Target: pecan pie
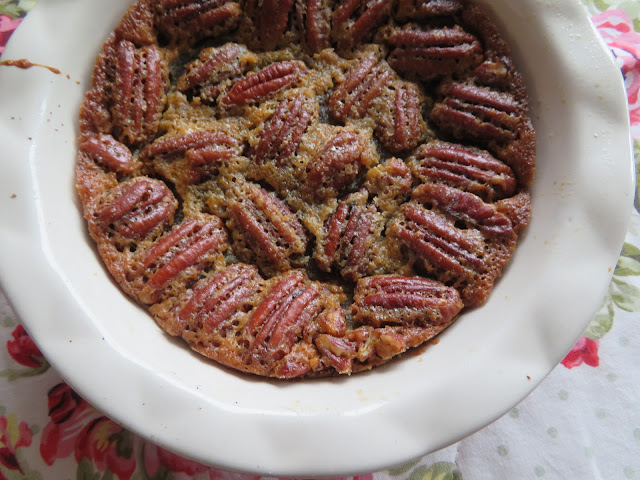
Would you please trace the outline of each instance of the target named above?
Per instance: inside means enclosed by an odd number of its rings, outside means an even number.
[[[487,15],[469,0],[140,0],[131,6],[100,52],[81,109],[76,183],[89,231],[107,268],[124,291],[147,309],[167,334],[182,337],[192,349],[232,369],[282,379],[353,373],[371,369],[433,338],[457,319],[461,311],[484,303],[511,257],[530,216],[529,188],[535,172],[535,139],[523,80],[512,64],[510,50]]]

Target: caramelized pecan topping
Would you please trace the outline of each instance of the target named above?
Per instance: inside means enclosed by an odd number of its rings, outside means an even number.
[[[262,0],[256,23],[262,47],[267,50],[272,50],[278,43],[287,29],[289,15],[293,7],[295,0]]]
[[[198,334],[210,334],[217,330],[228,322],[256,292],[261,283],[261,279],[255,266],[238,263],[222,269],[200,280],[190,289],[186,291],[173,311],[171,321],[167,322],[171,327],[170,333],[174,335],[181,335],[185,329]]]
[[[365,55],[360,62],[349,71],[344,81],[335,90],[329,100],[329,112],[334,119],[344,122],[348,118],[358,119],[364,116],[374,100],[392,79],[392,75],[386,64],[373,55]]]
[[[169,158],[179,156],[184,156],[191,167],[198,167],[218,164],[224,160],[240,154],[241,146],[239,141],[223,132],[215,131],[198,131],[180,136],[169,136],[160,138],[146,148],[144,153],[149,157],[156,157]]]
[[[297,0],[296,6],[300,30],[303,32],[303,38],[306,46],[309,53],[314,54],[322,50],[331,46],[331,27],[332,7],[335,0]]]
[[[456,14],[462,7],[462,0],[399,0],[396,16],[400,19],[422,19],[439,16],[448,16]]]
[[[322,293],[318,284],[306,282],[304,274],[298,270],[291,270],[276,281],[263,299],[253,312],[245,327],[245,331],[252,339],[251,345],[246,355],[246,364],[271,362],[282,359],[302,336],[305,325],[316,317],[322,309]]]
[[[522,103],[509,93],[497,91],[492,88],[460,83],[447,83],[440,89],[444,97],[431,111],[430,119],[438,128],[457,139],[474,142],[489,149],[513,168],[520,183],[525,186],[530,185],[533,179],[535,159],[535,136],[531,122],[526,115],[527,105]]]
[[[320,269],[327,272],[331,271],[336,264],[342,276],[351,280],[355,280],[365,275],[369,265],[372,246],[375,240],[380,217],[374,204],[365,204],[357,198],[357,193],[347,197],[339,203],[337,209],[326,221],[315,251],[314,256]]]
[[[159,49],[155,46],[148,46],[137,50],[133,43],[123,39],[117,45],[115,55],[115,87],[111,93],[111,110],[114,136],[120,141],[128,145],[137,145],[150,139],[156,134],[159,120],[166,101],[166,93],[168,75],[166,66],[161,58]]]
[[[287,271],[291,267],[291,263],[304,254],[307,244],[306,234],[296,214],[291,211],[288,206],[275,195],[254,184],[247,183],[231,192],[234,198],[229,202],[229,210],[232,220],[230,229],[233,233],[235,242],[234,246],[236,253],[239,257],[253,259],[265,270]]]
[[[164,288],[170,285],[175,289],[197,275],[201,271],[217,262],[221,262],[221,254],[227,247],[227,235],[221,220],[213,215],[205,218],[188,220],[176,226],[141,255],[140,262],[144,278],[144,285],[139,295],[139,299],[143,302],[149,304],[155,303],[161,300]]]
[[[284,61],[271,64],[258,72],[249,75],[235,83],[224,97],[219,101],[222,105],[228,107],[236,105],[243,105],[258,102],[266,98],[279,91],[293,86],[307,69],[303,62],[297,61]]]
[[[427,80],[452,74],[458,74],[468,71],[481,63],[483,59],[483,52],[481,44],[476,37],[465,31],[458,24],[452,27],[428,28],[409,24],[401,28],[395,28],[386,36],[386,41],[390,46],[394,47],[388,59],[389,65],[400,73],[412,76],[422,80]]]
[[[436,140],[420,146],[410,160],[414,175],[424,182],[438,183],[448,185],[477,195],[485,201],[490,202],[513,195],[516,188],[516,179],[510,167],[495,158],[488,152],[475,148]]]
[[[242,10],[236,1],[230,0],[161,0],[156,2],[157,22],[158,29],[176,39],[190,35],[198,39],[210,34],[223,33],[233,27],[242,14]]]
[[[360,279],[357,284],[354,295],[354,302],[351,307],[353,319],[357,322],[377,327],[388,324],[417,325],[431,324],[436,325],[449,323],[461,309],[463,305],[458,292],[454,289],[436,281],[419,277],[408,277],[393,275],[379,275]]]
[[[304,190],[309,192],[312,196],[320,197],[337,196],[357,177],[362,163],[361,159],[364,148],[364,141],[360,135],[352,131],[345,130],[338,133],[309,161],[306,170],[306,181]]]
[[[100,225],[116,245],[121,248],[133,241],[139,241],[158,234],[167,226],[171,224],[178,204],[172,193],[163,182],[146,177],[136,177],[136,178],[123,182],[104,194],[99,203],[94,215],[96,223]]]
[[[79,151],[88,156],[98,163],[119,174],[127,174],[132,172],[137,167],[129,148],[116,140],[111,135],[103,134],[99,134],[90,137],[83,141],[79,146]]]
[[[180,91],[197,96],[204,102],[211,103],[215,101],[232,79],[244,74],[255,65],[256,59],[254,55],[249,53],[245,46],[233,43],[228,43],[220,47],[203,49],[197,59],[186,66],[186,71],[178,80],[177,86]]]
[[[304,92],[300,91],[293,96],[280,100],[274,114],[265,122],[258,144],[249,157],[256,163],[260,164],[270,161],[274,161],[276,165],[281,165],[296,153],[302,138],[313,116],[313,107],[309,98]]]
[[[422,116],[420,95],[418,89],[415,85],[407,83],[396,88],[392,104],[387,112],[378,112],[377,133],[383,145],[390,151],[395,153],[410,150],[416,147],[424,136],[423,132],[426,128]]]
[[[338,5],[334,12],[332,23],[332,35],[340,50],[348,50],[369,39],[375,29],[384,23],[390,15],[394,2],[393,0],[340,0]]]

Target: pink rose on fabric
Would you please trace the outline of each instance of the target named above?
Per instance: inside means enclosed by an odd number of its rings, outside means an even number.
[[[47,465],[51,465],[59,458],[66,458],[73,452],[80,433],[89,422],[102,415],[84,400],[65,383],[59,383],[48,392],[49,421],[43,430],[41,438],[40,449],[41,456]]]
[[[22,325],[18,325],[12,333],[13,339],[7,342],[7,351],[15,361],[24,366],[32,368],[37,368],[42,366],[46,361],[44,357],[38,348],[29,336]]]
[[[18,26],[21,23],[22,19],[13,19],[6,15],[0,15],[0,55],[4,50],[5,46],[9,38],[13,32]]]
[[[617,9],[611,9],[591,17],[602,37],[612,51],[623,74],[627,92],[633,137],[640,140],[640,100],[639,96],[640,88],[640,33],[634,32],[632,23],[623,10]]]
[[[598,348],[598,342],[590,339],[586,337],[582,337],[573,348],[561,362],[565,367],[570,369],[579,366],[584,363],[592,367],[596,367],[599,365]]]
[[[133,441],[132,434],[116,423],[102,415],[88,424],[78,436],[75,446],[75,459],[79,464],[83,458],[87,458],[93,462],[98,471],[103,472],[108,469],[121,480],[129,480],[136,467],[136,461],[133,452]]]
[[[0,417],[0,464],[9,470],[16,470],[23,474],[25,473],[20,466],[16,454],[17,447],[27,447],[31,445],[33,435],[26,422],[18,422],[14,415],[7,417]]]

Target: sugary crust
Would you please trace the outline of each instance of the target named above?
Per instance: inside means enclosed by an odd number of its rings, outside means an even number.
[[[466,0],[243,0],[140,0],[132,5],[97,57],[92,84],[81,105],[76,182],[88,228],[103,262],[123,290],[147,309],[167,334],[180,337],[196,352],[238,371],[285,379],[355,373],[376,367],[433,338],[456,320],[461,309],[483,304],[508,262],[531,215],[529,191],[535,168],[535,139],[524,82],[512,63],[508,46],[484,11]]]

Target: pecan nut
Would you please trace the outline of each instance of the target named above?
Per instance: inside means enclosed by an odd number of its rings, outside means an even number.
[[[165,227],[171,224],[178,204],[172,193],[163,182],[146,177],[138,177],[119,184],[105,193],[99,201],[94,213],[94,220],[117,247],[119,249],[126,248],[132,242],[139,241],[156,236],[163,231]]]
[[[283,61],[272,64],[256,73],[250,74],[235,83],[220,101],[220,104],[226,107],[236,106],[258,102],[280,91],[293,86],[307,69],[303,62],[297,61]]]
[[[402,84],[396,90],[391,105],[377,112],[377,125],[376,132],[381,142],[390,152],[397,153],[413,149],[422,141],[426,127],[422,114],[421,97],[417,87],[412,84]]]
[[[308,283],[300,270],[291,270],[275,281],[270,289],[254,311],[245,326],[245,333],[252,338],[251,344],[246,354],[246,362],[250,364],[256,362],[268,363],[282,359],[302,336],[306,324],[311,321],[319,314],[323,307],[321,289],[317,283]]]
[[[404,204],[400,210],[400,217],[393,220],[387,228],[387,235],[396,239],[415,255],[426,271],[442,282],[459,289],[465,306],[473,306],[484,302],[491,291],[494,282],[507,264],[514,249],[517,237],[510,219],[498,211],[494,205],[485,203],[475,195],[443,185],[423,184],[414,191],[414,201]]]
[[[349,119],[356,119],[361,118],[366,114],[372,103],[392,80],[393,76],[386,63],[381,61],[374,55],[369,54],[363,57],[348,73],[345,79],[334,91],[329,100],[329,113],[335,119],[343,122]]]
[[[264,271],[286,271],[305,253],[307,244],[307,237],[303,227],[295,213],[291,211],[287,205],[274,194],[269,192],[254,184],[248,183],[235,189],[232,193],[234,198],[230,201],[228,206],[232,221],[230,229],[233,233],[235,253],[241,258],[254,259]]]
[[[113,134],[118,140],[128,145],[137,145],[151,139],[156,134],[163,109],[166,102],[166,91],[168,84],[168,69],[161,57],[159,49],[155,46],[148,46],[137,50],[133,43],[123,39],[117,45],[115,51],[115,87],[111,93],[111,110],[113,125]]]
[[[343,130],[334,136],[308,163],[306,169],[306,179],[304,190],[312,196],[325,198],[330,196],[337,197],[357,177],[363,162],[362,156],[365,146],[363,138],[353,131]]]
[[[462,0],[399,0],[396,16],[401,20],[410,19],[425,19],[433,17],[446,16],[450,16],[459,12],[462,7]]]
[[[195,336],[208,335],[220,330],[224,326],[238,313],[243,312],[243,308],[260,287],[261,279],[256,268],[249,265],[238,263],[217,271],[200,280],[191,288],[185,291],[172,311],[169,318],[163,321],[167,331],[173,335]]]
[[[528,107],[527,103],[517,100],[512,94],[487,87],[453,82],[443,85],[440,91],[445,97],[433,107],[430,116],[431,121],[443,132],[457,139],[474,143],[487,148],[512,167],[520,183],[525,186],[530,185],[533,179],[535,160],[535,134],[530,120],[526,114]]]
[[[175,39],[182,38],[186,35],[190,35],[196,40],[209,35],[218,35],[224,33],[234,27],[242,14],[242,10],[237,2],[232,0],[161,0],[156,3],[156,23],[159,30]]]
[[[336,266],[344,278],[355,280],[366,274],[371,260],[372,250],[381,221],[379,214],[374,204],[364,204],[358,198],[358,194],[352,194],[340,202],[335,212],[327,219],[320,235],[314,255],[319,268],[323,271],[329,272]]]
[[[310,123],[314,112],[312,103],[302,90],[291,97],[281,99],[275,111],[264,124],[258,145],[249,155],[255,164],[262,164],[268,161],[273,161],[277,165],[281,165],[297,152],[301,139]]]
[[[289,16],[294,4],[295,0],[262,0],[258,16],[256,20],[258,33],[263,48],[267,50],[274,49],[284,34],[287,28]]]
[[[454,74],[461,74],[478,66],[483,60],[483,51],[482,46],[477,38],[464,30],[458,25],[451,27],[433,28],[429,29],[409,24],[401,28],[396,28],[390,31],[386,38],[386,42],[393,48],[388,59],[389,65],[399,72],[423,80],[428,80],[438,77]]]
[[[128,147],[114,139],[111,135],[103,134],[100,134],[86,138],[79,146],[80,153],[88,156],[98,163],[115,172],[121,174],[127,174],[132,172],[136,167],[136,163],[133,158],[132,154]]]
[[[197,59],[186,66],[185,72],[178,80],[177,86],[180,91],[196,96],[206,103],[214,103],[219,96],[232,80],[244,74],[254,66],[257,60],[255,55],[249,53],[246,47],[233,43],[228,43],[220,47],[203,49]]]
[[[340,0],[340,1],[334,12],[332,20],[332,37],[338,44],[338,48],[342,50],[348,50],[369,39],[375,29],[386,21],[390,15],[394,2],[393,0]]]
[[[296,7],[299,27],[303,35],[304,42],[308,52],[314,54],[331,47],[331,26],[332,6],[333,0],[297,0]]]
[[[185,221],[160,238],[154,245],[142,253],[139,260],[141,267],[140,274],[144,283],[138,296],[143,303],[150,304],[157,303],[165,294],[164,290],[167,286],[177,290],[188,281],[196,277],[198,273],[206,268],[223,262],[221,254],[227,247],[227,235],[221,220],[214,216],[204,216],[200,219],[192,219]]]
[[[354,302],[351,307],[352,317],[356,322],[377,327],[389,324],[412,325],[423,326],[427,324],[439,325],[451,322],[463,307],[458,291],[434,280],[418,277],[407,277],[395,275],[379,275],[360,279],[357,284],[354,295]]]
[[[443,184],[475,194],[487,202],[492,202],[499,199],[512,196],[515,192],[517,182],[513,172],[509,166],[493,157],[489,152],[480,149],[436,140],[420,146],[409,161],[414,175],[424,182]]]

